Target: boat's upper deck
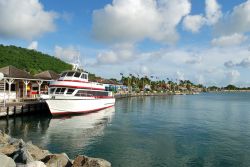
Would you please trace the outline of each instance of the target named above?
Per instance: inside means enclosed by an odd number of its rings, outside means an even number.
[[[68,81],[66,80],[75,81],[79,81],[88,82],[88,73],[84,72],[71,71],[67,71],[67,72],[62,73],[59,79],[59,81]]]
[[[101,91],[105,90],[105,86],[101,83],[95,82],[89,82],[88,79],[88,73],[84,72],[71,71],[67,71],[67,72],[62,73],[59,79],[50,83],[50,87],[66,87],[71,88],[86,89],[97,90],[101,90]]]

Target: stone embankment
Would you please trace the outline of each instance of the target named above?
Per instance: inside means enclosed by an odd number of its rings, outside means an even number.
[[[103,159],[95,158],[88,157],[83,155],[79,155],[73,160],[69,159],[69,158],[65,153],[57,154],[53,154],[51,153],[47,150],[40,149],[40,148],[32,144],[32,142],[26,142],[26,143],[21,139],[19,139],[13,138],[6,134],[0,131],[0,166],[3,167],[59,167],[111,167],[111,163]]]

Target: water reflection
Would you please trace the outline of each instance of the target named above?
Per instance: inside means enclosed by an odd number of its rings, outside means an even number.
[[[115,112],[115,108],[114,107],[103,110],[97,112],[79,116],[54,118],[46,116],[36,116],[38,115],[21,117],[11,118],[8,120],[0,120],[0,129],[4,131],[10,135],[17,138],[23,138],[25,141],[32,140],[34,144],[36,144],[44,149],[48,149],[53,152],[66,152],[70,156],[79,153],[79,149],[83,149],[87,145],[93,142],[98,142],[101,136],[103,136],[105,127],[111,123],[113,117]]]

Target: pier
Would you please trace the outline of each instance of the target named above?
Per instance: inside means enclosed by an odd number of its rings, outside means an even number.
[[[33,76],[27,72],[10,65],[2,68],[0,68],[0,118],[6,117],[26,114],[28,113],[39,112],[39,113],[48,111],[47,105],[46,105],[45,101],[41,100],[40,99],[41,94],[47,94],[49,85],[51,81],[55,80],[60,76],[52,71],[45,71],[40,73]]]
[[[5,106],[0,106],[0,118],[7,118],[11,116],[15,116],[29,114],[44,114],[49,113],[48,108],[45,102],[46,101],[38,100],[32,99],[34,100],[25,100],[21,102],[10,102],[5,104]]]

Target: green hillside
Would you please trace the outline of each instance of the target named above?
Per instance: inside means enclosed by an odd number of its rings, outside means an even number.
[[[26,70],[32,74],[36,74],[43,71],[48,70],[52,70],[58,73],[60,73],[63,71],[72,69],[71,65],[57,58],[51,56],[47,54],[44,54],[40,52],[33,50],[31,50],[24,48],[13,46],[8,46],[0,45],[0,68],[5,66],[12,65],[20,69]]]

